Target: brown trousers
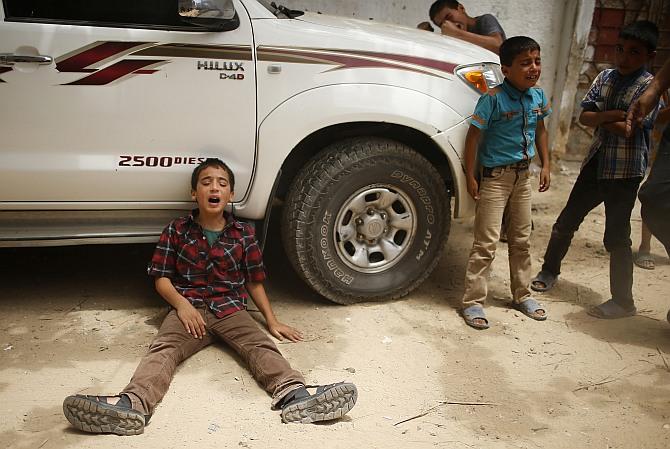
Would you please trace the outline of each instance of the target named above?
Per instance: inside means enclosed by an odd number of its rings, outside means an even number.
[[[248,365],[253,376],[262,387],[273,396],[273,407],[287,394],[305,384],[303,376],[291,367],[288,361],[283,357],[274,343],[247,311],[239,311],[218,319],[212,312],[205,308],[198,308],[206,324],[207,334],[201,339],[195,338],[186,331],[175,310],[171,310],[164,320],[156,337],[152,343],[148,352],[141,361],[128,385],[122,392],[130,397],[134,409],[150,415],[166,393],[177,366],[183,361],[213,342],[215,338],[221,339],[237,352]]]
[[[530,298],[531,261],[530,250],[530,239],[532,223],[531,214],[531,185],[529,169],[519,170],[507,167],[495,167],[490,177],[483,177],[480,184],[480,198],[477,202],[474,226],[474,240],[466,270],[465,291],[462,301],[462,309],[478,304],[483,305],[488,293],[487,283],[491,265],[494,259],[504,210],[508,207],[507,233],[511,291],[514,303],[520,303]]]

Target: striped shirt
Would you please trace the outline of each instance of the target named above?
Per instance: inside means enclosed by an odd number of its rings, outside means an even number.
[[[148,275],[156,277],[165,277],[170,279],[177,291],[194,305],[205,305],[219,318],[245,309],[249,295],[245,287],[245,282],[259,282],[266,279],[261,251],[254,234],[253,228],[248,224],[237,221],[231,214],[224,212],[226,225],[216,241],[210,246],[201,226],[194,220],[199,210],[195,209],[189,216],[179,218],[171,222],[164,230],[161,235],[148,268]]]
[[[659,108],[655,108],[645,119],[641,128],[636,128],[633,135],[629,138],[614,134],[601,127],[596,128],[589,152],[583,162],[582,166],[586,165],[594,156],[598,155],[598,179],[623,179],[643,177],[648,163],[650,143],[650,133]],[[581,103],[582,108],[587,111],[599,111],[618,110],[627,111],[629,107],[646,89],[654,77],[643,68],[634,73],[626,76],[621,75],[616,69],[607,69],[598,74]]]

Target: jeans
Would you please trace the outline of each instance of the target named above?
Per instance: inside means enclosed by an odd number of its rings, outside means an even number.
[[[213,342],[215,337],[220,338],[238,353],[248,365],[253,376],[261,386],[273,396],[273,406],[289,393],[305,384],[304,378],[298,371],[291,369],[289,362],[283,357],[271,339],[261,329],[247,311],[239,311],[219,319],[207,308],[197,308],[205,320],[206,326],[206,335],[201,339],[195,338],[186,331],[175,310],[171,310],[164,320],[158,333],[151,345],[148,352],[141,361],[128,385],[121,393],[129,395],[133,408],[145,414],[153,414],[155,407],[165,395],[177,367],[181,362]]]
[[[633,264],[630,219],[641,178],[602,180],[597,178],[598,159],[594,156],[582,169],[574,185],[567,202],[552,229],[551,237],[545,253],[542,269],[556,276],[560,274],[561,263],[569,248],[573,236],[588,213],[604,201],[606,218],[604,238],[604,246],[610,254],[610,288],[612,299],[624,308],[629,309],[634,306],[632,293],[633,273]]]
[[[467,266],[465,281],[465,291],[462,301],[462,309],[477,304],[483,304],[487,296],[487,280],[491,265],[495,257],[496,246],[499,240],[502,216],[507,204],[509,214],[508,218],[507,231],[510,274],[510,287],[514,303],[521,303],[530,296],[529,288],[531,273],[530,242],[531,226],[531,192],[530,173],[527,168],[522,170],[506,167],[495,167],[489,176],[482,177],[480,185],[480,198],[477,202],[474,229],[474,240]]]

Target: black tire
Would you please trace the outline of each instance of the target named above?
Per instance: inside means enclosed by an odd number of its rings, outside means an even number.
[[[319,294],[334,302],[342,304],[398,298],[406,295],[426,279],[438,263],[449,233],[450,221],[450,198],[445,183],[435,168],[423,157],[406,145],[387,139],[367,137],[345,140],[331,145],[315,156],[300,172],[292,183],[284,207],[282,219],[282,240],[288,257],[299,276]]]

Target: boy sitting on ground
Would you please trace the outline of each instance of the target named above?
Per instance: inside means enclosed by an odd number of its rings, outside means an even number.
[[[646,118],[642,128],[636,128],[632,136],[626,137],[626,112],[631,104],[642,95],[654,78],[646,69],[647,64],[655,54],[659,31],[656,25],[648,21],[638,21],[624,27],[619,34],[615,57],[616,69],[607,69],[599,73],[581,103],[583,109],[578,120],[584,125],[596,128],[591,146],[565,206],[553,226],[551,236],[545,252],[542,269],[532,281],[532,288],[537,291],[546,291],[552,288],[560,273],[561,263],[569,248],[574,234],[588,213],[604,202],[606,219],[603,244],[610,255],[610,285],[611,299],[589,310],[589,314],[601,318],[621,318],[636,314],[632,291],[633,279],[633,261],[630,220],[639,185],[646,171],[649,150],[650,132],[655,119],[657,108]]]
[[[531,179],[529,164],[537,150],[542,165],[539,192],[545,192],[550,186],[550,163],[548,153],[548,140],[544,119],[551,110],[543,91],[535,86],[541,74],[540,46],[532,39],[522,35],[505,40],[500,47],[500,59],[505,79],[503,83],[480,97],[472,117],[465,144],[465,163],[468,191],[477,202],[474,229],[474,240],[467,267],[465,282],[465,291],[462,301],[462,314],[467,324],[478,329],[487,329],[489,325],[482,307],[487,295],[487,278],[500,234],[500,224],[506,204],[509,210],[508,241],[511,287],[514,307],[535,320],[545,320],[547,316],[545,309],[533,299],[529,288],[531,272],[530,241],[531,225]],[[475,172],[477,158],[482,168],[480,184]]]
[[[234,174],[225,163],[217,159],[207,159],[194,169],[191,179],[191,194],[198,207],[188,216],[176,219],[165,228],[156,247],[147,273],[155,278],[156,291],[172,306],[149,350],[140,363],[128,386],[118,396],[99,396],[77,395],[67,397],[63,402],[64,415],[73,426],[86,432],[125,435],[141,434],[156,406],[165,395],[177,366],[184,360],[218,339],[223,340],[243,358],[257,382],[273,396],[272,407],[280,409],[283,422],[315,422],[340,418],[353,407],[357,399],[357,388],[349,382],[316,387],[315,394],[308,393],[303,376],[291,367],[272,341],[260,328],[246,310],[247,301],[250,296],[264,317],[270,333],[278,339],[286,338],[295,342],[303,339],[299,331],[278,321],[272,310],[262,282],[265,276],[261,252],[251,227],[238,221],[224,209],[234,194]]]

